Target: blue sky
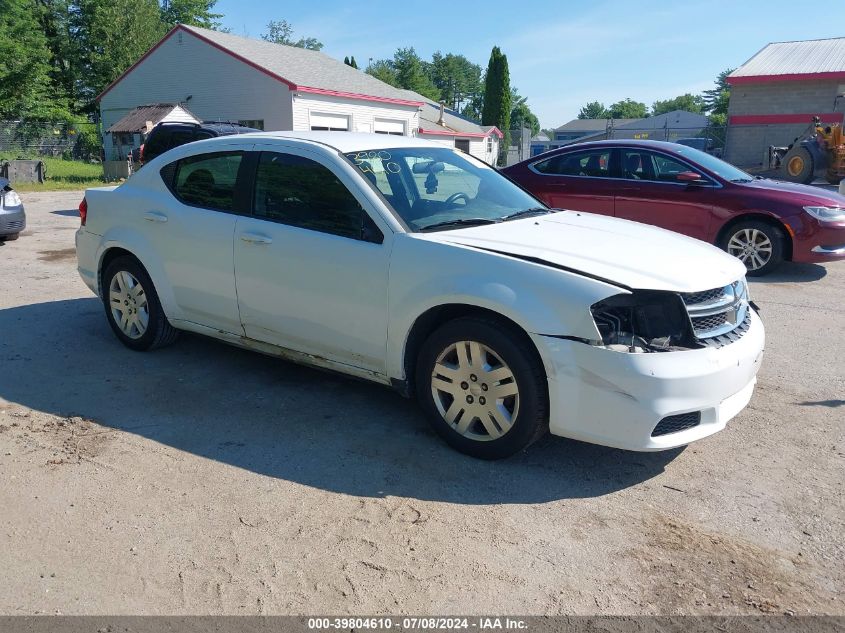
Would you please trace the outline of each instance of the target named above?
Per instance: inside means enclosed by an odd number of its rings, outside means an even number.
[[[821,0],[810,4],[777,0],[761,1],[724,0],[641,3],[609,1],[582,2],[548,1],[466,1],[432,0],[421,2],[322,0],[273,2],[269,0],[219,0],[215,10],[225,15],[223,22],[236,34],[257,38],[271,19],[287,19],[294,27],[296,36],[312,36],[324,43],[324,52],[339,59],[352,54],[363,69],[369,59],[390,58],[397,47],[413,46],[424,59],[437,50],[464,55],[485,68],[492,46],[499,45],[508,57],[512,84],[520,91],[545,127],[556,127],[575,117],[581,105],[594,99],[608,104],[627,97],[650,104],[655,100],[710,88],[716,75],[725,68],[739,66],[768,42],[845,36],[841,0]]]

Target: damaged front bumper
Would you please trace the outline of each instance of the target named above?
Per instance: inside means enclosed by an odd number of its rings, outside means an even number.
[[[763,353],[765,338],[763,323],[755,312],[750,310],[751,325],[739,340],[721,347],[654,353],[626,353],[578,341],[535,334],[532,337],[544,361],[548,378],[550,406],[550,430],[552,434],[612,447],[640,451],[664,450],[684,445],[719,431],[748,404],[752,394]],[[689,413],[687,428],[666,434],[666,423],[658,429],[661,420]]]

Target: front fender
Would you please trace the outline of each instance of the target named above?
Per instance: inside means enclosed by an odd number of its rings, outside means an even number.
[[[577,337],[595,340],[600,338],[590,312],[591,305],[605,298],[628,291],[618,286],[545,265],[472,248],[429,241],[400,235],[394,247],[391,263],[389,287],[389,315],[386,367],[389,376],[405,380],[405,353],[409,334],[418,318],[433,308],[446,305],[463,305],[481,308],[497,313],[517,324],[527,333]]]

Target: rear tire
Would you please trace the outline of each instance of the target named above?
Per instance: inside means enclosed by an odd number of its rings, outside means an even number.
[[[421,405],[434,429],[451,447],[473,457],[490,460],[508,457],[526,448],[548,430],[548,385],[543,365],[530,340],[525,334],[498,320],[482,317],[464,317],[448,322],[432,333],[423,345],[416,364],[416,392]]]
[[[0,241],[13,241],[18,239],[20,234],[16,233],[14,234],[0,235]]]
[[[748,276],[762,276],[770,273],[782,263],[784,252],[784,234],[782,230],[765,222],[754,220],[750,220],[736,224],[726,231],[719,245],[723,250],[736,257],[746,266]]]
[[[798,183],[809,184],[814,180],[814,172],[815,168],[813,156],[807,148],[799,145],[796,145],[786,153],[782,162],[782,174],[785,180]]]
[[[127,347],[136,351],[145,351],[169,345],[175,341],[179,333],[169,322],[165,316],[152,281],[145,269],[135,258],[125,256],[116,258],[106,268],[102,275],[103,302],[108,322],[118,339]]]

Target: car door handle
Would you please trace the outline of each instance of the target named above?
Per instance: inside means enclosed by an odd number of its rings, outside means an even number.
[[[168,217],[160,212],[151,211],[144,213],[144,219],[148,221],[153,222],[164,223],[168,221]]]
[[[253,244],[272,244],[272,239],[264,235],[251,233],[243,233],[240,235],[240,239],[245,242]]]

